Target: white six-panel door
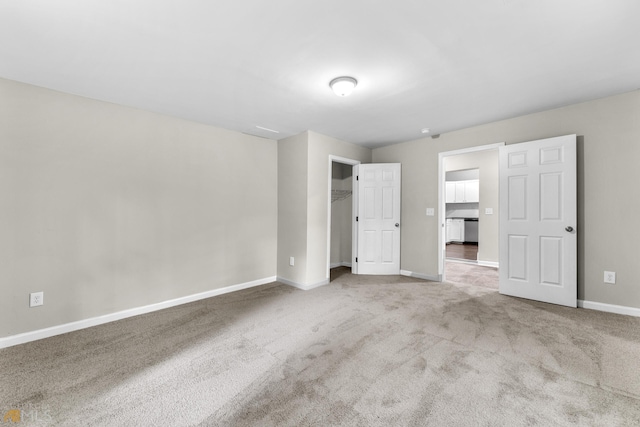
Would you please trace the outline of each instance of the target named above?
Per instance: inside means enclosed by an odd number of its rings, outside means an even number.
[[[500,275],[499,291],[503,294],[573,307],[577,306],[577,245],[576,134],[500,147]]]
[[[354,166],[354,174],[356,178],[357,192],[357,204],[356,215],[358,219],[356,223],[357,233],[357,250],[353,257],[358,267],[353,269],[356,274],[372,274],[387,275],[400,274],[400,214],[401,164],[388,163],[390,164],[362,164]]]

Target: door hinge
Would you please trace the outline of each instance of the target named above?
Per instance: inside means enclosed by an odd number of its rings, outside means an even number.
[[[356,264],[358,261],[358,257],[356,257],[355,260]]]
[[[359,218],[357,215],[356,217],[356,222],[360,221],[359,220]]]
[[[359,176],[356,176],[356,180],[359,181]]]

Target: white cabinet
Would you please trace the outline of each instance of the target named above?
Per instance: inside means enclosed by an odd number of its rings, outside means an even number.
[[[479,180],[472,180],[470,181],[465,181],[465,203],[479,203]]]
[[[446,219],[446,242],[464,242],[465,237],[464,234],[464,225],[465,227],[464,219]]]
[[[447,181],[445,184],[446,193],[445,198],[446,203],[479,203],[479,180],[467,180],[465,181]]]
[[[445,182],[446,189],[445,194],[445,202],[448,203],[455,203],[455,190],[456,182],[450,181],[446,181],[448,182]]]
[[[455,187],[454,202],[457,203],[466,202],[465,192],[466,190],[466,181],[457,181],[459,182],[455,182]]]

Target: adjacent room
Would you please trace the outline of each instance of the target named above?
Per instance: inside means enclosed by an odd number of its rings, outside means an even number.
[[[542,2],[335,1],[217,2],[25,0],[0,4],[0,319],[0,424],[55,426],[451,426],[483,425],[640,426],[640,269],[635,250],[640,231],[630,225],[640,205],[636,189],[640,171],[640,58],[638,51],[640,3],[631,0]]]

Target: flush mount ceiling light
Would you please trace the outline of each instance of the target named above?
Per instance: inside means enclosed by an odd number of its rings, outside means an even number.
[[[329,84],[332,89],[336,95],[344,97],[350,95],[354,89],[357,85],[357,80],[352,77],[344,76],[333,79]]]

